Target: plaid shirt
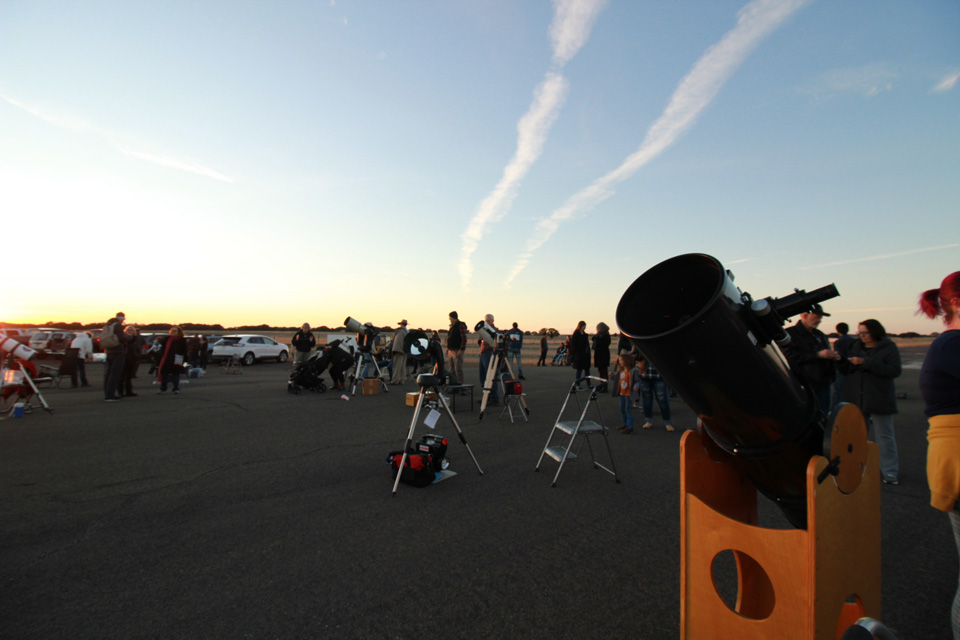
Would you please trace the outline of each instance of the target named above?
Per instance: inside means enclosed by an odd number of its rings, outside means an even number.
[[[646,371],[642,374],[643,379],[654,380],[661,379],[661,376],[657,370],[647,361]]]

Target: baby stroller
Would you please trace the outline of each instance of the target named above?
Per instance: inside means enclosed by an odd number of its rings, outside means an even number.
[[[558,348],[551,362],[552,366],[560,365],[565,366],[569,365],[569,354],[567,344],[561,344]]]
[[[296,366],[290,375],[288,382],[288,392],[298,394],[304,389],[321,393],[326,391],[326,384],[321,375],[330,367],[332,377],[336,370],[343,371],[352,364],[351,356],[340,347],[340,340],[335,340],[327,346],[320,348],[308,358],[306,362]]]
[[[320,393],[326,392],[326,384],[321,375],[328,367],[330,362],[329,347],[319,349],[303,363],[297,365],[291,373],[288,382],[288,392],[298,394],[304,389]]]

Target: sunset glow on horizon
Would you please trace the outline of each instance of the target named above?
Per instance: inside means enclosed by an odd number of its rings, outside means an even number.
[[[226,0],[189,3],[16,1],[0,3],[0,196],[5,242],[0,322],[23,324],[57,322],[101,323],[122,309],[130,322],[339,327],[347,315],[386,328],[405,318],[413,326],[444,329],[452,309],[471,327],[491,312],[501,328],[572,330],[579,320],[612,326],[619,298],[635,278],[667,257],[690,252],[711,254],[735,274],[737,286],[759,299],[836,283],[842,297],[827,302],[823,329],[876,317],[891,332],[935,332],[941,325],[915,316],[917,295],[960,267],[960,179],[960,4],[798,0],[485,2],[481,3],[280,2],[240,4]]]

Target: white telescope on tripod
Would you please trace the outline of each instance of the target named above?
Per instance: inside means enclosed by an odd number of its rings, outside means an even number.
[[[498,341],[502,339],[502,335],[493,328],[490,324],[485,321],[479,321],[474,329],[475,331],[483,341],[491,347],[496,348],[498,347]]]
[[[0,337],[0,351],[10,354],[13,358],[28,361],[37,355],[38,352],[10,337]]]

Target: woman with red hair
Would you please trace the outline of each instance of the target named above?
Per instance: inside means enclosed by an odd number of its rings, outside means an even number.
[[[924,402],[924,412],[929,422],[927,472],[932,507],[948,513],[957,545],[960,551],[960,446],[960,270],[947,276],[939,288],[926,291],[920,296],[919,312],[932,319],[942,315],[947,329],[931,343],[923,363],[920,375],[920,387]],[[952,629],[955,640],[960,640],[960,588],[959,586],[952,605]]]

